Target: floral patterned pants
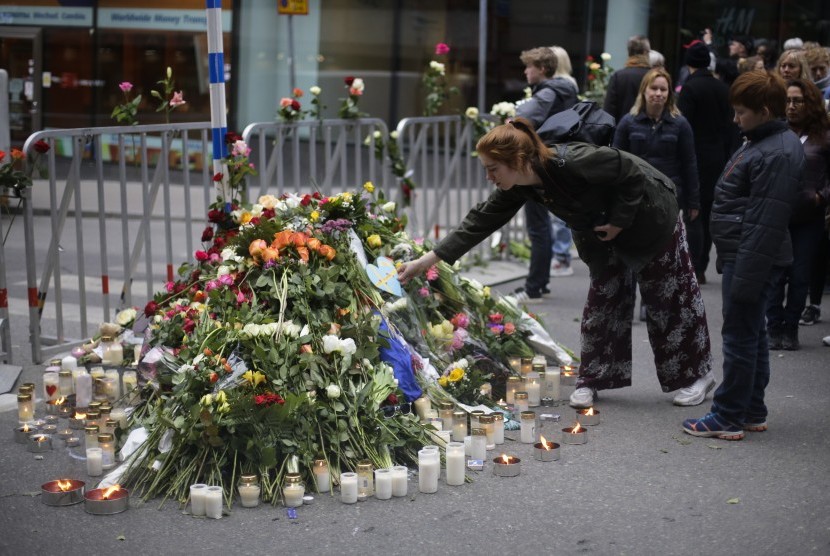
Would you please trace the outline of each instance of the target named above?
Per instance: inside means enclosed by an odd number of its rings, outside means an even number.
[[[610,262],[600,274],[592,275],[581,327],[582,351],[577,387],[608,389],[630,386],[632,373],[632,337],[631,332],[636,286],[638,282],[643,302],[647,307],[647,330],[654,357],[658,378],[664,393],[688,386],[711,370],[712,364],[708,327],[702,298],[691,261],[682,220],[678,221],[673,237],[659,253],[637,273],[618,260]]]

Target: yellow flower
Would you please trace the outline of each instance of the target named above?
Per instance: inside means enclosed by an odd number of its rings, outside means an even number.
[[[220,404],[226,402],[227,400],[226,394],[225,394],[224,390],[220,390],[215,396],[215,401]]]
[[[443,387],[447,387],[449,385],[449,381],[448,377],[444,376],[441,376],[438,380],[439,385]]]
[[[253,371],[249,370],[242,374],[242,378],[249,382],[250,385],[254,388],[260,384],[266,381],[266,377],[262,372],[258,371]]]
[[[457,382],[461,380],[464,376],[464,370],[460,368],[456,367],[450,373],[448,379],[451,382]]]
[[[345,202],[350,202],[353,198],[353,196],[351,192],[344,192],[340,194],[341,199]]]
[[[377,248],[382,246],[382,241],[379,235],[377,234],[371,234],[367,239],[367,243],[370,247]]]
[[[315,210],[313,211],[312,211],[310,215],[310,219],[312,222],[316,222],[319,219],[320,215],[319,211]]]
[[[201,405],[206,407],[211,405],[213,401],[213,396],[210,394],[206,394],[200,399],[200,403]]]
[[[363,189],[369,193],[373,193],[375,188],[371,181],[368,181],[363,184]]]
[[[491,294],[491,290],[489,286],[485,286],[482,290],[482,294],[485,299],[488,298],[490,298]]]
[[[217,408],[217,412],[221,414],[224,414],[229,412],[231,408],[227,402],[223,403]]]
[[[253,216],[251,213],[246,211],[241,215],[240,219],[240,223],[242,224],[246,224],[252,220]]]

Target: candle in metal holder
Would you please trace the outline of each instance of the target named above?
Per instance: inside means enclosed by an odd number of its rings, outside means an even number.
[[[84,496],[85,505],[84,507],[87,513],[98,515],[110,515],[120,513],[129,509],[129,491],[117,485],[111,487],[94,489],[87,492]]]
[[[48,435],[53,435],[57,433],[57,425],[55,424],[47,424],[42,427],[41,426],[40,432],[41,432]]]
[[[494,475],[502,477],[512,477],[520,475],[521,471],[521,461],[518,457],[510,455],[502,454],[502,455],[492,460],[494,464]]]
[[[57,415],[48,415],[44,418],[44,423],[45,423],[41,428],[42,430],[43,426],[55,425],[54,426],[58,425],[59,419]]]
[[[565,386],[575,386],[577,377],[576,373],[571,366],[567,365],[560,367],[560,385]]]
[[[87,413],[76,411],[73,417],[69,418],[69,425],[71,429],[78,430],[83,430],[85,426],[85,422],[87,417]]]
[[[600,412],[592,407],[585,409],[576,409],[576,415],[577,421],[584,426],[592,426],[600,424]]]
[[[67,447],[72,447],[79,446],[80,444],[80,438],[76,436],[73,436],[66,439],[65,443]]]
[[[541,437],[541,441],[535,444],[534,445],[534,458],[539,461],[547,462],[559,460],[560,456],[560,444],[551,441],[547,441],[544,437]]]
[[[58,431],[57,434],[59,438],[65,441],[69,438],[72,437],[74,433],[71,429],[66,428]]]
[[[587,429],[577,422],[571,427],[562,428],[562,440],[564,444],[583,444],[587,442]]]
[[[64,506],[73,505],[82,502],[84,498],[85,483],[83,481],[70,479],[60,479],[44,483],[41,487],[41,501],[45,504],[51,506]]]
[[[27,423],[23,425],[15,428],[15,442],[22,444],[27,443],[30,435],[34,434],[37,432],[35,428]]]
[[[62,396],[52,400],[47,400],[46,405],[46,414],[51,416],[52,415],[56,416],[59,415],[61,406],[63,406],[66,402],[66,397]]]
[[[48,434],[37,433],[28,437],[28,451],[34,453],[43,453],[52,450],[52,437]]]
[[[58,409],[58,416],[61,418],[67,419],[71,418],[74,414],[75,410],[74,406],[73,406],[68,403],[63,403]]]

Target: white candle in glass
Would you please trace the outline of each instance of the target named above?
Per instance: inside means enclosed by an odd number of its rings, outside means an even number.
[[[466,412],[462,411],[455,411],[453,415],[452,440],[456,442],[463,442],[464,438],[467,434],[467,419]]]
[[[392,496],[392,471],[388,468],[374,470],[375,484],[375,498],[383,500],[390,499]]]
[[[486,459],[486,431],[480,427],[472,430],[469,453],[471,459],[478,460],[482,460]]]
[[[405,466],[394,466],[391,471],[392,491],[392,495],[396,497],[403,497],[408,495],[408,468]]]
[[[504,444],[504,415],[498,412],[493,414],[494,418],[494,441],[496,445]]]
[[[97,447],[86,448],[87,475],[92,476],[101,476],[103,472],[103,452],[101,448]]]
[[[305,494],[305,489],[303,483],[286,484],[283,488],[283,493],[284,503],[286,507],[291,507],[295,508],[303,505],[303,497]]]
[[[238,488],[241,504],[244,507],[258,507],[261,488],[258,484],[240,484]]]
[[[206,517],[214,519],[220,519],[222,516],[223,492],[222,488],[218,486],[209,486],[204,490],[206,490],[204,498],[205,512]]]
[[[340,475],[341,502],[348,504],[353,504],[357,502],[358,498],[358,478],[356,473],[350,472],[345,472]]]
[[[536,407],[540,405],[541,395],[539,376],[538,372],[531,372],[526,375],[524,387],[528,395],[528,406],[532,407]]]
[[[190,491],[191,513],[194,516],[205,516],[205,498],[207,486],[206,484],[198,483],[190,486]]]
[[[560,396],[560,372],[558,368],[554,367],[547,367],[545,374],[545,395],[552,398],[554,401],[559,400]]]
[[[520,412],[527,411],[529,406],[528,401],[528,394],[523,391],[515,393],[515,411]]]
[[[446,484],[456,486],[464,484],[465,456],[464,444],[460,442],[451,442],[447,445],[446,452]]]
[[[59,378],[58,371],[59,367],[48,367],[43,375],[43,384],[45,401],[53,400],[58,398],[60,394],[59,389]]]
[[[441,418],[437,417],[430,417],[427,424],[431,425],[437,431],[442,431],[443,429],[443,421]]]
[[[419,451],[419,491],[423,493],[433,493],[437,491],[438,484],[438,480],[440,473],[440,460],[437,450],[429,450],[423,449]]]
[[[117,369],[108,369],[105,371],[106,385],[106,393],[107,399],[111,402],[117,401],[121,395],[121,378]]]
[[[126,412],[123,408],[113,408],[110,415],[112,419],[118,422],[118,427],[123,430],[127,430],[127,420],[128,418]]]
[[[92,377],[88,372],[84,371],[75,376],[76,403],[76,407],[83,408],[87,408],[92,400]]]
[[[426,417],[421,418],[421,422],[425,424],[430,424],[433,419],[440,420],[438,416],[438,411],[434,409],[428,409],[424,412]]]
[[[330,488],[330,473],[327,461],[323,459],[319,459],[314,461],[313,472],[318,492],[321,493],[329,492]]]
[[[535,413],[530,411],[525,411],[520,414],[520,424],[521,428],[520,437],[522,443],[532,444],[536,442],[535,433]]]
[[[431,410],[431,403],[428,397],[424,396],[420,397],[414,402],[415,410],[420,420],[424,420],[426,417],[426,411]]]
[[[512,405],[515,403],[515,392],[521,389],[521,379],[516,376],[512,376],[507,378],[506,385],[506,391],[505,398],[507,404]]]
[[[65,370],[72,371],[78,367],[77,360],[73,355],[67,355],[61,359],[61,370]]]

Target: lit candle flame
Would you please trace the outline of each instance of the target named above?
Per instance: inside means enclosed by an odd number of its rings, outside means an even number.
[[[47,439],[48,438],[44,435],[39,435],[34,437],[35,441],[39,443],[41,442],[45,442]]]
[[[24,424],[24,426],[22,428],[22,432],[28,432],[30,430],[28,424]]]
[[[509,464],[510,462],[510,457],[505,454],[502,454],[502,459],[504,464]]]
[[[76,412],[74,418],[75,419],[77,420],[86,419],[87,415],[86,413]]]
[[[119,491],[121,487],[120,487],[119,483],[104,490],[102,497],[104,499],[108,499],[110,495],[111,495]]]
[[[65,403],[66,399],[63,395],[55,400],[55,405],[62,405]]]
[[[67,480],[58,480],[57,485],[61,491],[65,492],[71,489],[72,485],[71,481]]]
[[[562,367],[561,370],[567,373],[569,373],[574,368],[568,365],[566,365]]]
[[[543,444],[544,449],[549,451],[551,449],[549,445],[549,443],[545,438],[545,437],[540,435],[540,439],[542,446]]]
[[[588,416],[592,416],[595,414],[592,406],[591,408],[588,408],[585,412],[584,410],[583,415]]]
[[[573,427],[572,426],[571,434],[576,434],[582,431],[582,428],[578,422],[577,421]]]

